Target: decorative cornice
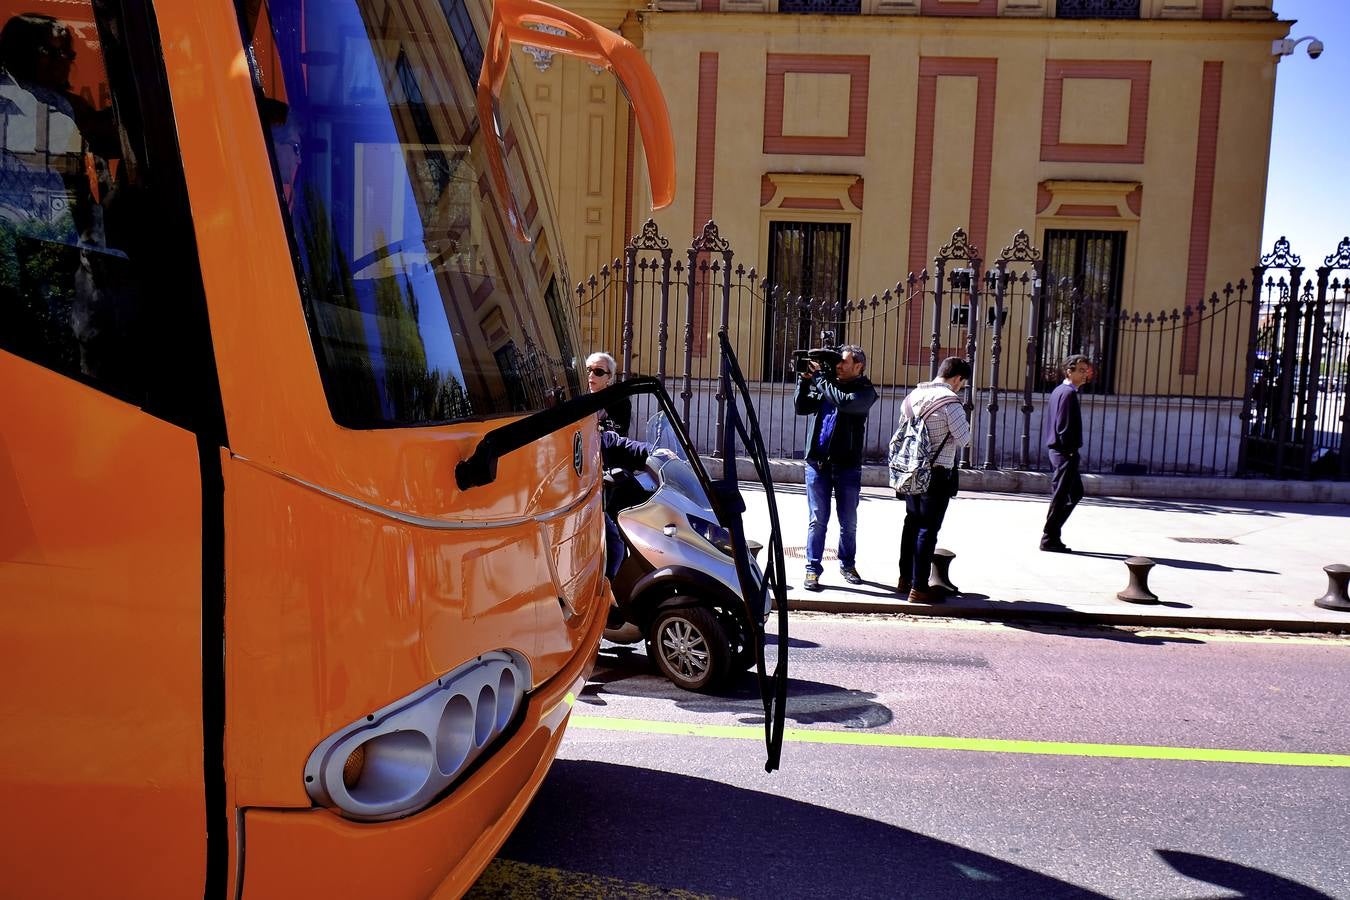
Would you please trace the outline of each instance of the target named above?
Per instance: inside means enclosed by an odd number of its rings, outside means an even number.
[[[1037,185],[1037,215],[1046,218],[1111,218],[1126,221],[1139,221],[1142,205],[1142,184],[1136,181],[1119,181],[1045,180]]]
[[[766,173],[761,179],[761,208],[766,210],[797,209],[823,210],[856,215],[862,211],[863,179],[857,175],[793,173]]]

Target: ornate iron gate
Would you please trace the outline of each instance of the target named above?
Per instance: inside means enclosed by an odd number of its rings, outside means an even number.
[[[1350,238],[1342,240],[1336,252],[1326,257],[1313,278],[1304,280],[1305,269],[1283,237],[1253,270],[1253,280],[1260,290],[1260,302],[1253,304],[1247,365],[1249,376],[1243,416],[1245,426],[1239,464],[1241,472],[1279,477],[1350,477],[1350,298]]]

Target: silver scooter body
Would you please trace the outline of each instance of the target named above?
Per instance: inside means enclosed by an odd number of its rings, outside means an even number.
[[[640,503],[618,511],[615,517],[629,554],[615,579],[617,612],[604,636],[615,643],[634,643],[647,637],[649,655],[660,656],[656,664],[677,685],[693,690],[713,690],[738,667],[742,670],[754,661],[751,632],[742,621],[747,612],[730,544],[731,535],[718,520],[707,491],[671,434],[660,412],[648,423],[648,438],[653,447],[645,469],[632,477],[637,488],[648,497]],[[758,561],[752,558],[753,604],[761,626],[770,613],[772,600]],[[690,612],[691,608],[704,608],[711,616]],[[722,638],[713,632],[712,621],[722,630]]]

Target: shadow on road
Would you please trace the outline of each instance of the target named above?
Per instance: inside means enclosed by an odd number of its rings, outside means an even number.
[[[1155,646],[1179,644],[1188,645],[1205,645],[1205,641],[1180,635],[1172,636],[1141,635],[1127,630],[1111,626],[1073,625],[1057,625],[1027,622],[1007,622],[1007,627],[1041,634],[1114,641],[1121,643]]]
[[[606,695],[667,700],[680,709],[701,714],[728,713],[737,715],[739,724],[763,724],[763,706],[754,672],[744,673],[718,695],[698,694],[684,691],[657,674],[645,654],[630,647],[612,647],[601,651],[595,672],[578,697],[578,703],[593,706],[607,706]],[[798,725],[831,724],[854,729],[876,728],[890,723],[894,716],[889,708],[876,702],[874,693],[819,682],[788,678],[786,719]]]
[[[1107,896],[996,857],[862,816],[701,778],[603,762],[560,760],[555,763],[531,807],[501,850],[500,858],[616,882],[588,881],[585,894],[567,893],[568,897],[670,896],[664,892],[685,891],[736,898],[903,897],[987,898],[1100,898]],[[1276,875],[1233,863],[1172,850],[1156,852],[1181,875],[1237,892],[1237,896],[1322,900],[1326,895]],[[512,896],[519,886],[496,876],[491,866],[468,896],[474,900]]]
[[[1204,883],[1220,886],[1236,892],[1238,897],[1259,898],[1279,898],[1283,900],[1335,900],[1331,896],[1297,882],[1269,873],[1228,861],[1176,850],[1156,849],[1156,853],[1178,873]]]
[[[1146,557],[1158,565],[1174,568],[1203,571],[1228,572],[1239,572],[1255,574],[1283,574],[1272,570],[1236,567],[1232,567],[1220,564],[1195,560],[1177,559],[1150,555]],[[1093,551],[1080,551],[1073,552],[1073,556],[1120,560],[1131,558],[1137,554],[1110,553]]]

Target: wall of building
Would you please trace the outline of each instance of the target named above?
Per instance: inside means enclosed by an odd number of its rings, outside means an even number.
[[[1287,34],[1288,22],[1228,17],[1264,14],[1257,3],[1149,3],[1145,15],[1191,16],[1130,21],[1053,19],[1053,3],[1024,3],[1015,17],[1006,4],[927,0],[892,15],[837,16],[645,10],[624,16],[624,33],[640,42],[665,90],[676,136],[679,183],[675,204],[654,214],[662,232],[680,249],[711,217],[744,265],[767,271],[771,220],[846,222],[851,227],[847,295],[871,296],[925,267],[959,227],[989,263],[1021,228],[1042,248],[1047,228],[1123,231],[1122,309],[1145,312],[1184,307],[1248,273],[1259,251],[1276,67],[1270,40]],[[553,71],[526,75],[532,90],[551,87],[536,117],[559,198],[561,221],[576,225],[566,248],[574,275],[584,275],[615,256],[649,213],[640,150],[634,153],[626,105],[611,78],[574,61],[554,60]],[[1243,364],[1236,356],[1191,333],[1178,337],[1177,364],[1182,374]],[[1014,322],[1004,341],[1022,340]]]

